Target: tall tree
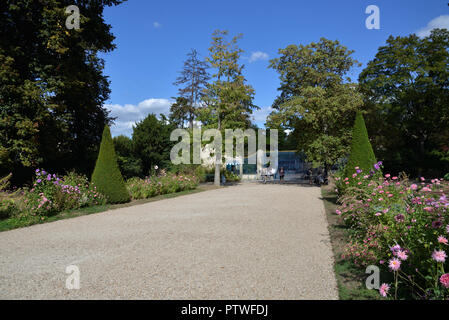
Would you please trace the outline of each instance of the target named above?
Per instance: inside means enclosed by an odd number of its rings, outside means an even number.
[[[197,51],[193,49],[187,54],[188,58],[184,63],[184,67],[176,81],[175,80],[174,85],[180,86],[178,93],[180,97],[187,99],[188,104],[182,103],[177,103],[172,105],[173,111],[173,116],[175,116],[179,113],[182,115],[187,114],[190,129],[193,129],[193,122],[196,115],[196,110],[201,99],[203,92],[208,80],[210,79],[207,69],[208,65],[205,61],[199,59]],[[176,112],[179,107],[180,112]],[[185,102],[184,100],[179,102]]]
[[[449,31],[445,29],[434,29],[428,37],[420,38],[414,34],[403,37],[389,37],[385,46],[380,47],[375,57],[360,74],[359,81],[369,112],[365,117],[368,129],[373,137],[373,146],[378,157],[384,160],[385,169],[392,172],[405,171],[413,176],[420,175],[426,175],[437,176],[449,171],[449,36]]]
[[[123,176],[127,179],[138,176],[142,176],[141,159],[137,158],[134,151],[132,139],[124,135],[120,135],[113,138],[114,147],[116,152],[118,165],[121,172]]]
[[[281,126],[286,129],[293,130],[292,137],[296,137],[298,151],[302,151],[307,155],[307,160],[317,165],[323,165],[327,170],[341,158],[347,155],[351,138],[351,130],[356,111],[362,106],[362,98],[356,87],[346,75],[354,65],[359,63],[351,57],[352,51],[343,46],[337,41],[333,41],[321,38],[319,42],[306,45],[291,45],[284,49],[279,50],[281,57],[271,60],[270,67],[278,71],[280,75],[281,85],[279,89],[281,93],[272,106],[277,109],[270,114],[268,121],[271,127]]]
[[[190,103],[188,99],[183,97],[177,97],[175,102],[170,106],[169,121],[175,125],[179,128],[184,128],[185,122],[189,120],[189,117],[193,120],[192,116],[193,118],[192,112],[196,113],[195,112],[192,108]],[[192,122],[192,128],[193,126],[193,121]]]
[[[45,166],[57,171],[75,168],[85,173],[92,172],[101,138],[104,125],[110,121],[107,110],[101,107],[110,94],[107,78],[102,73],[104,62],[98,56],[98,52],[107,52],[114,49],[113,36],[110,32],[110,26],[103,20],[103,11],[106,6],[116,5],[122,2],[118,0],[83,1],[55,0],[40,1],[26,0],[14,1],[8,0],[0,3],[0,115],[0,174],[10,171],[23,175],[22,180],[27,178],[33,167]],[[66,29],[65,22],[68,16],[64,11],[69,4],[78,6],[80,14],[80,29]]]
[[[205,128],[215,128],[219,130],[239,128],[243,129],[248,128],[251,123],[250,118],[253,109],[257,108],[253,103],[254,90],[251,86],[246,84],[246,81],[242,73],[244,66],[239,64],[239,59],[243,50],[239,48],[237,43],[242,35],[234,36],[231,40],[227,41],[228,31],[217,30],[213,33],[211,47],[209,48],[210,56],[206,59],[214,71],[213,77],[213,82],[207,85],[203,99],[205,106],[200,109],[200,118]],[[219,186],[220,182],[220,164],[216,160],[214,184]]]
[[[175,129],[173,125],[169,123],[162,113],[160,121],[154,114],[149,114],[145,119],[137,123],[133,128],[132,138],[135,156],[141,161],[143,175],[149,175],[156,164],[160,169],[168,166],[170,162],[170,152],[174,142],[170,142],[170,135],[173,129]]]

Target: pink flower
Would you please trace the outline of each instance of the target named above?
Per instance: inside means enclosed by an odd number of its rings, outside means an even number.
[[[446,245],[448,244],[448,242],[447,238],[443,237],[444,236],[439,236],[438,238],[438,242]]]
[[[386,174],[385,177],[388,178],[390,177],[390,174]]]
[[[433,210],[433,208],[431,207],[425,207],[422,209],[428,212],[432,212]]]
[[[421,182],[422,181],[425,181],[425,178],[424,177],[420,177]]]
[[[397,180],[399,178],[395,176],[391,178],[393,179],[391,180]]]
[[[374,215],[376,216],[380,216],[381,214],[382,213],[378,212]]]
[[[416,184],[412,184],[410,187],[411,190],[417,190],[418,186]]]
[[[420,190],[423,192],[431,192],[431,189],[427,187],[424,187]]]
[[[447,256],[445,252],[446,251],[440,250],[436,250],[432,253],[432,257],[435,261],[440,262],[445,262]]]
[[[387,297],[388,292],[390,288],[391,287],[387,284],[384,283],[380,286],[379,291],[380,295],[383,297]]]
[[[337,209],[336,212],[337,215],[341,215],[343,213],[341,211]]]
[[[389,261],[389,268],[394,271],[395,271],[399,270],[401,263],[401,261],[396,258],[394,258]]]
[[[449,273],[445,273],[447,274],[443,274],[440,278],[440,282],[445,288],[449,288]]]
[[[396,255],[399,259],[403,261],[407,260],[408,256],[405,251],[404,251],[401,250],[397,252]]]

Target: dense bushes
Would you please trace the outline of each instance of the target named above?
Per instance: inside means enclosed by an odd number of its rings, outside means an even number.
[[[19,211],[16,203],[14,199],[14,194],[18,193],[11,193],[7,191],[7,189],[9,185],[9,181],[12,175],[13,174],[10,174],[2,178],[0,178],[0,219],[4,219],[8,218],[12,216]]]
[[[47,171],[36,169],[36,177],[33,186],[29,191],[25,190],[24,194],[27,214],[28,213],[34,216],[48,216],[62,211],[76,209],[89,206],[97,205],[105,203],[105,197],[95,189],[97,188],[89,183],[86,177],[72,172],[65,176],[61,179],[54,174],[47,173]]]
[[[78,175],[72,172],[60,178],[54,174],[48,173],[44,170],[37,169],[35,173],[35,178],[31,188],[23,188],[12,193],[0,190],[0,219],[4,219],[14,217],[22,219],[44,218],[63,211],[77,209],[90,206],[100,205],[105,203],[105,197],[97,191],[95,187],[89,183],[86,177],[82,175]]]
[[[111,136],[109,127],[105,126],[103,134],[98,157],[94,171],[92,175],[92,181],[96,186],[99,192],[106,196],[108,203],[122,203],[130,201],[130,197],[125,185],[123,178],[118,167],[114,146]]]
[[[341,206],[337,211],[351,232],[351,242],[348,244],[343,258],[349,259],[358,265],[365,266],[372,264],[380,267],[385,282],[379,290],[383,297],[429,299],[449,299],[449,265],[447,259],[449,224],[449,200],[447,196],[448,185],[441,180],[434,179],[429,182],[422,177],[420,183],[410,183],[405,176],[398,177],[387,174],[383,177],[362,173],[336,180],[340,184],[350,183],[351,187],[347,187],[344,194],[340,196]],[[380,171],[379,164],[376,164],[376,171]]]
[[[132,139],[128,137],[123,135],[118,136],[113,138],[114,147],[116,152],[118,165],[121,172],[124,178],[128,179],[132,177],[139,176],[142,174],[142,163],[141,159],[137,158],[134,152],[134,149]]]
[[[207,168],[203,167],[202,165],[196,164],[181,164],[177,165],[172,165],[170,168],[170,172],[171,172],[177,175],[188,175],[195,176],[198,178],[199,182],[205,182],[206,180],[206,175],[208,171]]]
[[[128,180],[126,184],[127,188],[133,199],[145,199],[159,195],[195,189],[198,185],[199,181],[198,177],[194,175],[178,175],[171,173],[166,174],[163,170],[159,175],[155,175],[143,179],[135,177]]]
[[[369,139],[363,116],[360,112],[357,112],[354,124],[352,136],[350,156],[348,160],[347,164],[345,168],[345,176],[348,177],[361,170],[367,173],[373,169],[373,164],[377,162]]]

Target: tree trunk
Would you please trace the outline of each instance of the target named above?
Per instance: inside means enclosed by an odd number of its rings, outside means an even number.
[[[220,186],[220,164],[219,162],[221,155],[222,154],[218,155],[218,148],[216,148],[215,153],[216,160],[215,163],[215,168],[214,185],[216,186]],[[220,132],[221,126],[219,113],[218,116],[218,129]]]

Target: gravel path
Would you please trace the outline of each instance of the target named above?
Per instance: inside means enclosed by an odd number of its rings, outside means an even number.
[[[338,299],[333,266],[333,259],[324,211],[319,188],[294,185],[282,185],[247,183],[241,185],[217,189],[71,219],[63,220],[0,233],[0,299],[226,299]],[[77,265],[80,271],[80,290],[66,289],[66,268],[70,265]]]

